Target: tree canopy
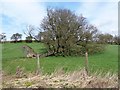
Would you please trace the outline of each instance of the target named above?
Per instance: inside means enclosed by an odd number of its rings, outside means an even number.
[[[87,19],[81,15],[79,16],[78,16],[74,13],[71,11],[67,9],[47,9],[47,15],[43,20],[41,24],[41,28],[44,30],[42,34],[43,38],[43,41],[47,47],[48,52],[49,51],[53,51],[54,54],[61,55],[81,55],[85,53],[87,51],[91,53],[97,52],[98,51],[102,51],[103,49],[102,45],[98,44],[97,45],[98,33],[99,35],[98,29],[94,26],[88,23]],[[98,49],[100,50],[97,50]]]

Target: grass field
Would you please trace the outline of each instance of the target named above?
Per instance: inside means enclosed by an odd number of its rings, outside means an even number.
[[[21,48],[22,45],[26,44],[26,43],[6,43],[2,45],[2,69],[8,74],[14,74],[16,70],[17,66],[21,67],[22,69],[23,67],[26,72],[34,72],[37,68],[37,61],[36,59],[28,58],[23,58],[24,56],[24,54]],[[90,56],[89,57],[89,68],[91,72],[95,72],[97,71],[106,72],[111,71],[113,73],[117,73],[118,71],[118,46],[116,45],[108,45],[105,52],[101,54],[97,54]],[[57,57],[53,56],[55,57],[45,57],[40,59],[40,66],[41,68],[43,73],[46,74],[46,73],[49,74],[57,69],[61,68],[65,71],[67,72],[68,71],[78,70],[84,67],[84,57]],[[36,52],[41,53],[43,51],[44,45],[41,43],[27,43],[27,46],[28,45],[32,47]]]

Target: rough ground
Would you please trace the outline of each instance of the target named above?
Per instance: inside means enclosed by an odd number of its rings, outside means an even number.
[[[118,86],[118,78],[116,74],[112,75],[109,73],[107,73],[107,74],[103,76],[100,74],[96,74],[88,76],[85,72],[84,70],[77,71],[69,73],[64,73],[64,72],[60,70],[50,75],[44,75],[40,74],[35,76],[36,75],[30,75],[26,77],[22,78],[16,78],[13,76],[14,77],[8,76],[3,76],[3,88],[11,88],[9,87],[14,88],[41,88],[39,87],[44,88],[117,88]]]

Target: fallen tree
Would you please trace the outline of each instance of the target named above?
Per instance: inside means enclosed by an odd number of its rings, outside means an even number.
[[[38,55],[40,58],[49,56],[54,55],[54,52],[50,51],[47,52],[42,54],[36,53],[33,48],[27,45],[23,45],[22,47],[25,55],[27,58],[37,58]]]

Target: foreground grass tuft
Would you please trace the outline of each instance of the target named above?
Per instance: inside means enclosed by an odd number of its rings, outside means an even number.
[[[98,74],[93,74],[89,76],[86,73],[84,69],[78,71],[76,71],[69,73],[62,73],[64,72],[60,70],[55,72],[50,75],[42,75],[44,74],[29,76],[26,78],[11,78],[11,80],[6,80],[5,76],[4,79],[3,87],[6,88],[6,87],[9,88],[9,87],[16,88],[42,88],[40,87],[45,88],[117,88],[118,86],[118,78],[116,74],[110,74],[110,72],[107,73],[103,76],[102,76]]]

